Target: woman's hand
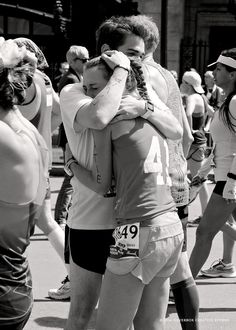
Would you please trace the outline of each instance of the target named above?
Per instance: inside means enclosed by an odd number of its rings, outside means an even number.
[[[136,118],[143,115],[145,112],[145,105],[146,101],[142,99],[138,99],[133,96],[129,95],[125,95],[121,100],[120,106],[116,116],[111,122],[112,123],[123,120],[128,120]]]

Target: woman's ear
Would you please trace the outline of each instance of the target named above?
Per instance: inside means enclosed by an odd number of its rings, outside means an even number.
[[[101,53],[103,53],[108,50],[111,50],[110,46],[107,44],[103,44],[101,48]]]

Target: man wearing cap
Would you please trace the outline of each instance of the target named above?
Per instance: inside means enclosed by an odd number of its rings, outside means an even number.
[[[207,140],[204,131],[206,115],[206,102],[203,96],[204,91],[201,85],[202,81],[200,75],[196,72],[190,71],[186,71],[182,78],[182,83],[180,87],[182,94],[186,96],[186,113],[194,139],[187,157],[188,165],[192,178],[197,174],[197,172],[200,168],[205,158],[206,144]],[[201,204],[202,212],[203,213],[206,207],[209,197],[206,183],[203,183],[202,187],[199,193],[200,200]],[[192,221],[189,225],[198,225],[198,224],[202,216]]]

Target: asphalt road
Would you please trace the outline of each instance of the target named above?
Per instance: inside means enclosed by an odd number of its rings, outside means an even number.
[[[34,298],[34,307],[30,318],[24,330],[62,329],[64,328],[69,308],[69,302],[59,302],[51,300],[47,297],[48,289],[58,287],[65,276],[66,272],[63,264],[53,249],[45,236],[37,229],[35,235],[32,237],[30,246],[27,250],[33,278]],[[236,329],[236,278],[226,279],[221,278],[211,279],[198,279],[197,282],[200,298],[200,329],[205,330],[232,330]],[[222,257],[222,234],[219,233],[214,241],[211,253],[204,267],[209,267],[214,260]],[[174,305],[169,305],[167,313],[166,330],[179,330],[181,329]],[[52,199],[53,208],[62,180],[62,176],[51,177]],[[196,218],[200,213],[199,201],[197,198],[190,207],[190,219]],[[190,255],[195,239],[195,234],[196,228],[188,228],[188,252]],[[88,329],[95,329],[96,309]],[[53,172],[57,174],[62,172],[60,167]],[[212,191],[213,185],[209,184],[209,190]],[[234,262],[236,265],[236,258],[234,255]]]

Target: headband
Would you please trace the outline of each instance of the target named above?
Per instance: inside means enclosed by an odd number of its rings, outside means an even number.
[[[227,57],[227,56],[220,55],[217,60],[217,61],[208,65],[208,67],[212,66],[218,63],[220,63],[236,69],[236,60],[231,57]]]

